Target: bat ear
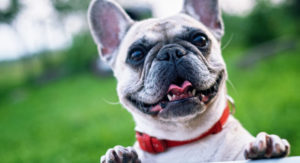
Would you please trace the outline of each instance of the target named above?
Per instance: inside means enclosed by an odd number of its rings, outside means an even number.
[[[183,12],[191,16],[201,22],[211,30],[211,31],[218,40],[222,40],[221,39],[224,33],[224,30],[223,21],[221,17],[221,11],[220,9],[218,0],[184,0],[184,5]]]
[[[89,7],[88,16],[89,26],[91,30],[92,35],[98,47],[99,52],[102,59],[107,62],[111,67],[115,60],[121,41],[125,35],[128,29],[133,22],[133,21],[118,4],[112,1],[108,0],[93,0]]]

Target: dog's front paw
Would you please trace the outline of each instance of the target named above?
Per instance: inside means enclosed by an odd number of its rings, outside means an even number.
[[[254,142],[249,143],[244,152],[245,158],[248,159],[256,159],[273,158],[284,157],[288,155],[290,151],[290,146],[287,140],[286,139],[282,139],[276,135],[269,135],[263,132],[262,132],[258,134]]]
[[[127,147],[127,148],[120,146],[116,146],[113,148],[109,149],[106,153],[106,154],[101,157],[100,163],[139,163],[142,161],[140,161],[136,152],[132,147]]]

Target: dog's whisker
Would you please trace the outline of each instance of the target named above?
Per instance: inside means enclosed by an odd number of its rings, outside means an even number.
[[[112,105],[119,105],[121,103],[119,101],[115,102],[105,99],[101,99],[106,103]]]
[[[234,35],[235,34],[231,34],[230,39],[229,37],[229,41],[228,39],[227,41],[221,49],[223,50],[229,46],[233,39]]]
[[[234,92],[238,97],[239,95],[239,94],[236,88],[230,79],[227,79],[228,84],[231,86]]]

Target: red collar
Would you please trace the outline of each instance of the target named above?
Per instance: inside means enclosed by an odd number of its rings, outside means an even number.
[[[179,146],[187,144],[192,143],[201,139],[212,134],[215,134],[221,131],[230,114],[230,112],[229,105],[227,104],[220,119],[208,130],[199,136],[193,139],[182,141],[167,140],[163,139],[158,139],[154,137],[152,137],[144,133],[143,133],[136,131],[136,137],[141,149],[147,152],[155,154],[163,152],[167,150],[168,148],[173,147]]]

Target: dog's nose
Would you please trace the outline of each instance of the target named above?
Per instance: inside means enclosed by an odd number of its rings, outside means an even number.
[[[168,44],[170,45],[166,45],[162,48],[161,49],[158,53],[157,57],[156,58],[160,61],[169,61],[174,60],[174,61],[179,59],[185,55],[186,55],[185,49],[181,46],[176,44]]]

